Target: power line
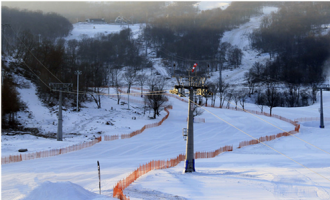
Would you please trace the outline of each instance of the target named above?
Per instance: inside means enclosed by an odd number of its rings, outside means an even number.
[[[232,124],[221,118],[215,114],[203,107],[199,105],[192,101],[190,102],[194,103],[197,106],[205,110],[217,118],[229,125],[243,133],[248,136],[256,140],[260,143],[276,152],[292,161],[316,174],[330,182],[330,179],[317,172],[302,164],[290,157],[279,151],[256,138],[242,130]]]
[[[243,109],[244,111],[265,122],[280,130],[285,132],[286,133],[287,133],[292,136],[295,137],[300,140],[324,152],[330,155],[330,153],[322,149],[321,148],[314,145],[305,140],[304,140],[301,138],[282,129],[279,127],[267,121],[252,113],[244,109]],[[232,103],[232,102],[228,102],[231,104],[236,106],[240,106]],[[240,107],[242,108],[241,105]]]
[[[20,38],[16,36],[17,39],[24,45],[26,49],[28,49],[29,52],[41,65],[42,66],[52,75],[61,83],[63,82],[58,78],[56,77],[58,76],[56,76],[45,66],[43,64],[31,51],[31,50],[27,48],[27,46],[23,43],[25,42],[23,42],[19,39]],[[9,27],[11,28],[13,32],[15,32],[12,28],[13,27]]]

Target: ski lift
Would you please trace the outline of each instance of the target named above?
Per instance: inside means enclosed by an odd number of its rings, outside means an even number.
[[[183,128],[182,131],[183,138],[186,142],[187,138],[187,128]]]

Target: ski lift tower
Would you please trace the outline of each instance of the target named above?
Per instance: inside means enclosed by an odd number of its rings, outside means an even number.
[[[71,83],[49,83],[50,88],[51,86],[52,91],[58,91],[59,93],[59,104],[58,121],[57,137],[57,141],[62,141],[62,91],[71,91],[73,86],[73,84]]]
[[[323,108],[323,101],[322,90],[325,89],[323,90],[328,90],[329,92],[330,88],[329,84],[322,84],[324,85],[316,86],[315,88],[320,90],[320,128],[324,128],[324,123]]]
[[[189,91],[188,112],[187,133],[186,142],[186,156],[185,169],[185,173],[190,172],[195,172],[194,148],[194,141],[193,120],[193,112],[194,108],[193,95],[195,90],[200,89],[207,89],[207,86],[205,84],[206,81],[209,76],[203,75],[197,75],[197,69],[196,71],[197,64],[195,64],[192,70],[186,70],[188,71],[188,75],[175,75],[175,73],[174,72],[172,77],[174,77],[177,79],[178,85],[175,85],[175,88],[180,88],[182,94],[182,89],[188,89]],[[183,78],[188,80],[187,82],[183,82]]]

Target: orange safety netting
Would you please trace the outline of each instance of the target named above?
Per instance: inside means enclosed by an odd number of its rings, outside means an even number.
[[[161,169],[165,169],[177,166],[178,164],[186,159],[185,155],[181,154],[175,158],[170,160],[166,160],[150,161],[150,162],[146,164],[141,166],[124,179],[119,181],[113,189],[113,197],[123,200],[130,200],[128,199],[130,198],[123,194],[123,190],[140,177],[145,174],[151,171],[152,170]],[[234,147],[230,146],[225,146],[211,152],[196,152],[195,155],[195,159],[204,158],[211,158],[216,156],[223,152],[232,151]]]
[[[167,114],[161,121],[154,123],[146,125],[145,125],[140,129],[132,132],[128,134],[123,134],[119,136],[119,135],[108,136],[104,136],[104,141],[110,141],[115,140],[121,138],[121,139],[125,139],[130,138],[142,133],[145,129],[150,128],[156,127],[161,125],[168,117],[169,116],[169,112],[168,109],[172,109],[172,106],[167,106],[167,107],[163,109],[167,112]]]
[[[302,122],[313,121],[319,121],[320,119],[320,117],[307,117],[309,118],[306,117],[304,118],[300,118],[293,120],[296,121]],[[324,117],[324,119],[323,117],[324,121],[330,121],[330,117]]]
[[[42,151],[40,152],[26,153],[18,155],[14,155],[6,156],[1,158],[1,164],[7,164],[15,162],[19,162],[21,161],[34,159],[38,158],[42,158],[54,156],[71,152],[83,149],[94,145],[97,143],[101,142],[102,138],[100,136],[92,141],[70,146],[65,148],[48,150]]]

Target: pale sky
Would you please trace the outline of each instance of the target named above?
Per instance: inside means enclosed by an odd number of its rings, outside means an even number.
[[[200,10],[204,10],[211,9],[219,7],[222,9],[224,9],[229,6],[231,1],[201,1],[198,5]]]

